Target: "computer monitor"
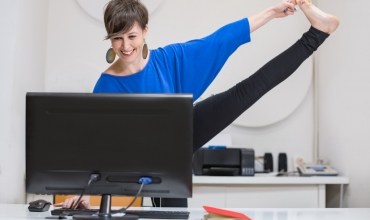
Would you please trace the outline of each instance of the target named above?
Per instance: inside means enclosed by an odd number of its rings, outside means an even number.
[[[95,182],[85,193],[89,195],[101,195],[105,194],[127,196],[135,196],[141,186],[137,181],[142,177],[152,177],[152,183],[144,186],[139,196],[143,197],[188,198],[192,196],[192,160],[193,128],[193,96],[189,94],[110,94],[58,93],[27,93],[26,98],[26,192],[36,194],[80,194],[84,189],[92,174],[100,174],[102,180]]]

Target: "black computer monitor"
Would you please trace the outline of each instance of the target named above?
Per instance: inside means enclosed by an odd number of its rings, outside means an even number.
[[[193,122],[193,95],[187,94],[119,94],[27,93],[26,100],[26,192],[37,194],[80,194],[86,186],[91,174],[97,174],[101,175],[101,180],[96,182],[85,192],[89,195],[101,195],[105,194],[127,196],[135,196],[140,187],[138,180],[142,177],[152,177],[152,183],[144,186],[139,196],[150,197],[188,198],[192,196],[192,166]]]

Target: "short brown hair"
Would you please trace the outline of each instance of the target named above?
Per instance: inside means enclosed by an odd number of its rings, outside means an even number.
[[[106,40],[115,35],[125,33],[131,29],[134,25],[137,21],[139,25],[144,31],[149,20],[148,11],[144,4],[139,1],[141,0],[111,0],[106,6],[104,13],[104,22],[107,33]]]

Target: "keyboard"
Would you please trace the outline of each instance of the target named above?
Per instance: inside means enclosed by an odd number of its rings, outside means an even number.
[[[140,210],[128,210],[127,209],[126,214],[130,214],[139,216],[139,218],[144,218],[163,219],[188,219],[189,217],[189,212],[183,211],[158,211]]]
[[[140,210],[126,210],[125,214],[130,214],[138,216],[140,218],[164,219],[188,219],[189,217],[189,212],[183,211],[162,211]],[[63,213],[64,211],[68,212],[68,216],[71,216],[77,214],[82,214],[86,215],[91,214],[95,214],[99,212],[99,209],[77,209],[73,210],[69,209],[56,209],[51,211],[52,216],[53,215],[59,215]],[[119,211],[117,210],[111,210],[111,214],[119,213]]]

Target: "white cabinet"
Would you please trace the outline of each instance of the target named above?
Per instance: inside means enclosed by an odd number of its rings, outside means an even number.
[[[225,177],[193,176],[193,197],[188,200],[189,207],[195,207],[208,206],[222,208],[325,208],[325,184],[348,184],[349,180],[345,177],[284,177],[258,176],[252,177]]]

